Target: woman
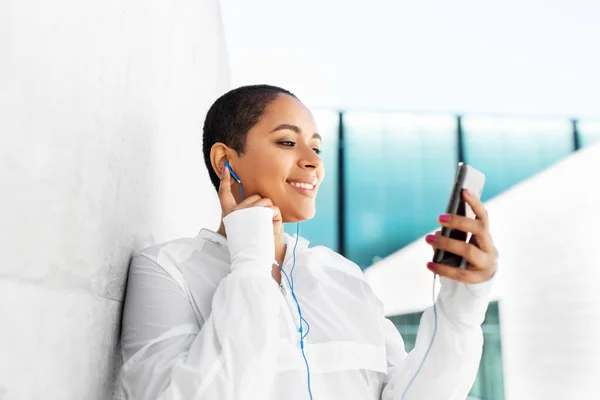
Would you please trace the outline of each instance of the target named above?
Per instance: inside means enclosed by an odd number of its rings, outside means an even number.
[[[437,325],[431,308],[423,314],[415,348],[407,355],[401,335],[384,315],[383,307],[355,264],[326,247],[308,247],[307,241],[284,234],[281,223],[306,221],[315,215],[315,198],[325,170],[318,154],[321,140],[311,112],[290,92],[273,86],[261,85],[234,89],[217,100],[207,114],[204,129],[204,157],[212,182],[219,193],[223,219],[217,233],[203,228],[196,238],[176,240],[147,248],[136,255],[131,263],[124,312],[122,338],[124,391],[129,399],[383,399],[465,399],[474,380],[481,356],[483,338],[481,330],[497,256],[487,226],[487,215],[481,202],[465,193],[465,199],[478,215],[477,221],[458,216],[440,216],[440,224],[473,233],[474,243],[463,243],[436,235],[426,237],[431,246],[465,256],[470,264],[466,270],[428,263],[428,268],[442,277],[442,287],[437,302]],[[429,348],[436,327],[436,339]]]

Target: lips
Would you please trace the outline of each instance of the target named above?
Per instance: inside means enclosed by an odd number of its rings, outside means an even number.
[[[315,177],[305,177],[307,178],[292,179],[288,179],[287,182],[288,183],[295,188],[308,189],[310,190],[315,188],[316,187],[318,183],[318,179]]]
[[[315,177],[306,177],[308,178],[296,179],[290,179],[286,181],[293,189],[301,194],[305,195],[312,198],[316,195],[316,188],[318,184],[318,179]]]
[[[287,182],[294,187],[305,189],[314,189],[315,185],[309,183],[295,182]]]

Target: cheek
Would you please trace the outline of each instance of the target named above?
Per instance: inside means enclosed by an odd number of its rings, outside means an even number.
[[[249,173],[247,173],[250,184],[255,191],[267,197],[280,196],[286,180],[288,176],[288,171],[287,164],[279,157],[266,154],[261,154],[263,155],[247,165]]]
[[[271,184],[278,182],[284,182],[287,178],[289,169],[286,164],[284,159],[275,157],[269,158],[265,157],[260,163],[260,168],[264,179]]]
[[[319,181],[319,183],[322,183],[323,179],[324,181],[325,173],[325,169],[322,165],[316,172],[317,177]]]

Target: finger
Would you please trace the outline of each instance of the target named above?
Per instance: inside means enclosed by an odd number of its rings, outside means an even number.
[[[474,235],[480,236],[485,234],[485,227],[483,221],[459,215],[447,214],[443,214],[438,217],[439,224],[443,226],[448,228],[457,229],[464,232],[470,232]]]
[[[427,264],[429,270],[441,276],[457,281],[467,284],[477,283],[485,281],[489,279],[488,272],[484,271],[465,269],[458,268],[442,264],[438,264],[431,262]]]
[[[263,198],[258,195],[254,195],[254,196],[258,196],[251,199],[249,198],[250,201],[241,203],[238,206],[238,208],[259,207],[267,207],[273,205],[273,204],[271,200],[267,198]]]
[[[489,224],[488,213],[480,200],[474,196],[465,188],[463,191],[463,196],[465,200],[473,210],[476,215],[476,219],[469,218],[464,216],[443,214],[438,219],[441,225],[447,227],[460,230],[464,232],[469,232],[474,235],[479,247],[485,251],[492,252],[494,249],[490,233],[489,232]]]
[[[481,246],[478,240],[476,235],[472,235],[468,242],[469,243],[479,248],[481,248]]]
[[[474,245],[460,240],[449,238],[439,235],[429,235],[425,237],[427,242],[436,249],[447,251],[462,257],[467,260],[473,269],[484,269],[488,263],[488,254]]]
[[[486,251],[491,252],[495,252],[495,249],[493,245],[491,236],[489,232],[489,215],[482,201],[466,189],[463,192],[463,196],[465,200],[471,207],[476,216],[477,220],[481,221],[483,229],[483,233],[477,235],[478,239],[479,247]]]
[[[253,195],[249,196],[248,196],[237,205],[236,209],[241,209],[250,207],[254,206],[257,202],[263,199],[260,195],[256,194]]]
[[[486,225],[488,221],[488,215],[487,211],[484,206],[482,201],[465,188],[463,191],[463,198],[469,205],[475,214],[477,219],[483,221]]]
[[[490,235],[488,231],[487,233],[483,235],[484,238],[487,237],[487,240],[483,241],[479,236],[474,235],[469,239],[468,243],[472,244],[480,249],[484,250],[486,253],[492,254],[493,256],[498,257],[498,251],[492,243],[491,235]],[[482,240],[485,244],[486,248],[484,249],[483,248],[481,244]]]
[[[273,212],[273,230],[274,234],[280,234],[283,226],[283,222],[281,213],[279,207],[275,206],[269,206],[269,207]]]
[[[436,237],[441,235],[441,231],[439,230],[436,231],[432,234],[436,236]],[[432,248],[432,252],[435,254],[436,249],[433,246]]]
[[[273,222],[282,222],[282,216],[279,207],[272,205],[267,207],[273,211],[274,215],[273,218]]]
[[[231,179],[230,174],[228,168],[224,167],[221,176],[219,188],[218,193],[220,203],[224,214],[228,214],[237,204],[234,196],[231,191]]]

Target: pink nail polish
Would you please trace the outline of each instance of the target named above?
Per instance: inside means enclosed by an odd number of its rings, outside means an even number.
[[[444,222],[448,222],[450,220],[450,216],[447,214],[443,214],[439,216],[439,221]]]
[[[435,242],[436,238],[436,236],[434,235],[428,235],[426,236],[426,240],[428,243],[432,243]]]
[[[465,192],[466,196],[471,197],[472,195],[472,194],[468,189],[464,189],[464,194]]]
[[[435,269],[435,264],[432,262],[428,262],[427,265],[428,269],[433,270]]]

